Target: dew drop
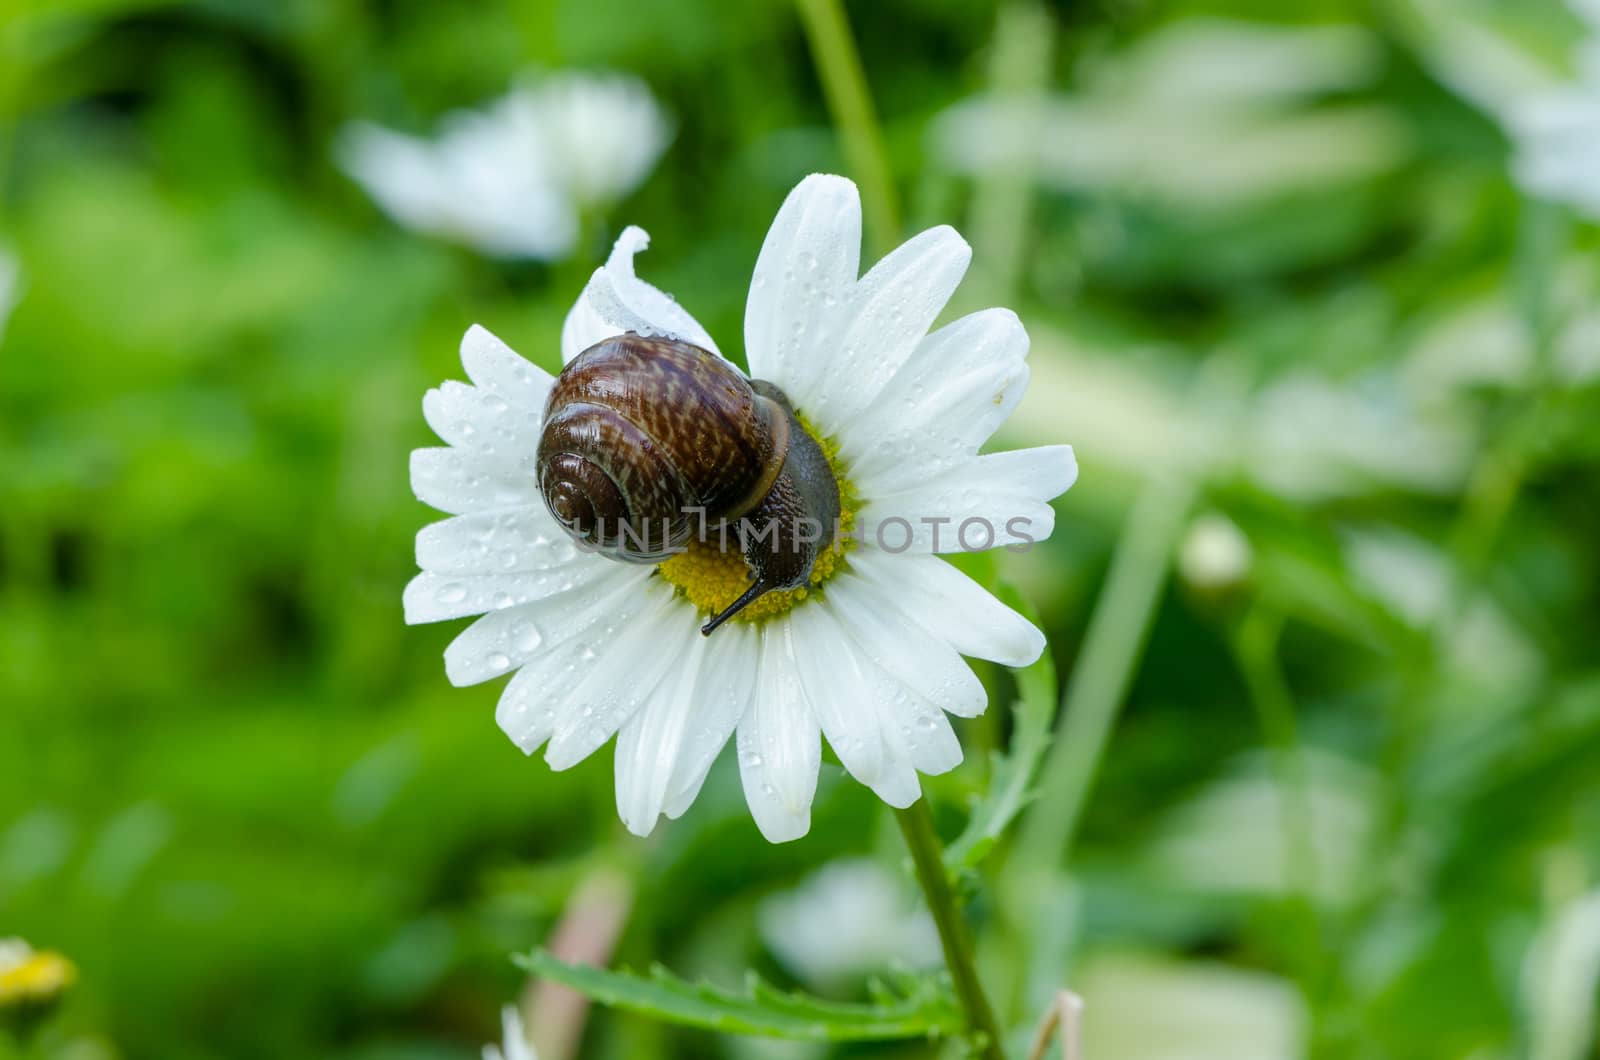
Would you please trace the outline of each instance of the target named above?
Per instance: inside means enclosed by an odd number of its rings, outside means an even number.
[[[512,631],[513,647],[521,653],[528,653],[534,651],[542,641],[542,635],[538,628],[531,623],[523,622],[514,627]]]
[[[440,588],[435,596],[441,604],[455,604],[464,601],[467,596],[467,588],[460,583],[450,583]]]

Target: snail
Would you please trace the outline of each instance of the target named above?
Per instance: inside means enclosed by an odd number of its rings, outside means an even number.
[[[738,545],[753,578],[749,588],[701,628],[706,635],[766,593],[805,586],[817,558],[832,542],[840,514],[839,487],[822,449],[800,423],[782,389],[762,380],[749,380],[720,356],[685,341],[630,332],[595,343],[565,366],[549,393],[536,461],[539,490],[550,513],[563,528],[586,547],[615,560],[658,564],[694,537]]]

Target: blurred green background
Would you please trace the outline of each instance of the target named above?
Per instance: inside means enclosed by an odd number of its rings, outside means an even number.
[[[815,973],[764,930],[762,910],[826,861],[863,855],[904,876],[894,829],[872,795],[826,764],[811,835],[777,848],[760,840],[726,759],[687,816],[639,842],[615,820],[609,752],[561,776],[519,754],[492,724],[497,685],[450,689],[439,656],[457,628],[405,628],[398,605],[425,510],[408,489],[407,451],[432,442],[418,408],[425,388],[461,375],[456,344],[474,321],[554,370],[562,316],[624,223],[653,235],[640,267],[736,352],[748,271],[781,198],[808,171],[846,171],[795,9],[781,2],[493,0],[489,3],[14,0],[0,7],[0,243],[19,264],[18,303],[0,342],[0,931],[68,954],[82,979],[32,1045],[38,1055],[82,1058],[467,1058],[499,1034],[498,1011],[522,986],[508,953],[537,945],[601,867],[634,881],[615,959],[735,982],[742,968],[858,998],[870,966]],[[994,862],[973,912],[1007,1021],[1032,1022],[1042,990],[1069,984],[1087,996],[1089,1058],[1591,1058],[1600,932],[1588,895],[1600,880],[1600,239],[1582,221],[1518,193],[1493,103],[1514,79],[1487,44],[1557,81],[1578,23],[1554,1],[1100,0],[1045,5],[879,0],[848,5],[910,230],[953,222],[976,248],[958,308],[1012,304],[1033,335],[1033,387],[1005,436],[1013,443],[1074,442],[1082,470],[1047,546],[998,565],[1042,614],[1060,673],[1070,678],[1118,536],[1130,518],[1151,531],[1132,553],[1153,574],[1175,558],[1070,857],[1021,932],[999,932],[1013,849]],[[676,137],[639,191],[595,215],[562,262],[504,262],[393,224],[332,161],[338,130],[359,118],[426,135],[448,111],[492,101],[524,73],[572,68],[636,73],[673,117]],[[582,1057],[921,1056],[927,1044],[833,1050],[726,1040],[596,1010]],[[960,726],[968,764],[924,785],[952,834],[1009,730],[1002,674],[987,718]],[[1039,123],[1009,136],[1011,104]]]

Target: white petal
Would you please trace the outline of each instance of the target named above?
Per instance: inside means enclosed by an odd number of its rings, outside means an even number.
[[[884,258],[856,284],[842,318],[820,339],[828,356],[819,359],[817,383],[804,399],[790,395],[807,414],[819,420],[825,433],[839,435],[876,400],[884,386],[912,354],[957,287],[970,261],[971,249],[953,228],[942,226],[920,233]]]
[[[636,277],[632,258],[648,246],[649,238],[644,229],[629,225],[618,238],[607,264],[596,270],[567,317],[562,332],[562,362],[567,363],[589,347],[609,337],[629,332],[680,339],[721,354],[709,335],[690,314],[660,290]]]
[[[919,778],[914,764],[903,748],[894,747],[886,758],[884,770],[879,778],[868,786],[887,804],[898,809],[903,809],[915,803],[921,794]]]
[[[883,776],[886,756],[881,731],[872,712],[861,709],[861,697],[866,684],[856,657],[858,651],[844,636],[836,621],[819,607],[803,606],[791,611],[789,650],[795,660],[806,700],[839,760],[855,778],[870,785]]]
[[[972,456],[1008,418],[1025,391],[1029,376],[1025,360],[1029,339],[1015,313],[1004,309],[991,309],[965,316],[927,336],[873,405],[872,414],[861,418],[839,436],[842,459],[850,466],[855,484],[868,496],[903,488],[931,477]]]
[[[504,1053],[493,1046],[485,1046],[484,1055],[489,1057],[491,1049],[497,1060],[537,1060],[527,1037],[518,1009],[513,1005],[506,1005],[502,1010],[503,1037]]]
[[[565,692],[597,663],[600,653],[593,646],[599,636],[630,621],[648,601],[646,591],[650,578],[649,570],[611,562],[617,573],[596,584],[592,592],[549,598],[553,619],[541,625],[545,641],[509,682],[500,699],[496,714],[497,724],[525,754],[531,754],[552,735],[558,721],[564,717]]]
[[[827,606],[837,614],[865,655],[922,699],[960,717],[975,717],[987,707],[987,694],[980,680],[958,652],[908,619],[891,597],[883,593],[875,584],[848,571],[829,582],[826,595]]]
[[[572,538],[550,517],[543,504],[495,512],[481,512],[457,516],[424,526],[416,535],[416,562],[420,569],[443,574],[482,574],[544,570],[573,562],[580,552]]]
[[[451,685],[467,687],[499,676],[526,663],[539,650],[544,634],[535,617],[538,609],[536,603],[489,613],[481,617],[453,640],[445,652],[446,673]]]
[[[894,807],[905,808],[921,794],[910,745],[899,729],[891,701],[906,692],[873,664],[846,635],[838,619],[823,606],[805,606],[791,612],[792,651],[799,664],[802,687],[813,712],[837,757],[850,773]]]
[[[898,768],[892,784],[881,782],[873,788],[887,801],[902,808],[914,801],[920,793],[920,783],[914,773],[943,774],[959,765],[963,757],[962,748],[945,713],[878,668],[874,667],[874,703],[887,746],[891,749]]]
[[[423,400],[424,419],[440,438],[488,467],[509,472],[532,466],[531,459],[537,450],[542,412],[532,414],[515,408],[497,396],[456,381],[445,381],[440,387],[427,391]]]
[[[691,778],[691,783],[670,795],[663,809],[663,813],[672,820],[682,816],[696,800],[708,776],[712,763],[708,762],[706,768],[697,777]]]
[[[745,315],[746,351],[753,377],[776,382],[796,402],[805,403],[825,365],[826,343],[825,322],[845,304],[858,278],[861,237],[861,212],[858,191],[852,182],[839,176],[815,174],[804,179],[787,197],[767,233],[753,273]]]
[[[673,599],[671,588],[657,578],[643,584],[640,612],[611,631],[582,639],[593,658],[574,677],[576,682],[562,698],[556,727],[544,756],[553,770],[568,769],[602,745],[650,698],[670,668],[680,659],[693,637],[697,637],[699,621],[692,609]]]
[[[820,763],[820,730],[816,718],[803,690],[793,645],[790,619],[782,618],[770,622],[762,631],[758,685],[754,699],[738,727],[737,744],[741,776],[748,806],[761,833],[769,842],[785,842],[807,834]]]
[[[496,724],[524,754],[531,755],[550,738],[556,722],[559,699],[550,693],[548,682],[563,677],[569,653],[553,650],[540,657],[547,666],[526,665],[515,674],[502,693],[496,708]],[[551,662],[560,666],[548,666]]]
[[[413,490],[418,499],[434,508],[453,514],[544,505],[532,470],[532,455],[527,458],[528,468],[513,470],[486,462],[469,451],[446,448],[424,448],[414,450],[411,457],[411,480]]]
[[[697,684],[701,676],[708,638],[691,636],[685,650],[650,698],[619,730],[615,754],[614,777],[618,813],[626,827],[637,836],[647,836],[659,820],[695,708]]]
[[[527,603],[486,614],[458,636],[445,650],[446,677],[457,687],[473,685],[524,665],[540,654],[554,651],[559,645],[591,629],[602,620],[614,620],[628,608],[627,594],[637,593],[648,576],[646,569],[618,563],[608,563],[609,570],[576,588]]]
[[[851,569],[874,582],[881,594],[897,603],[903,613],[965,656],[987,659],[1013,668],[1029,665],[1039,657],[1046,643],[1043,634],[1019,614],[1004,605],[978,583],[937,556],[921,555],[896,556],[864,549],[852,555]]]
[[[703,666],[703,678],[696,692],[695,721],[682,750],[670,786],[664,812],[671,817],[679,817],[693,800],[713,763],[740,721],[750,708],[755,693],[761,641],[760,631],[748,624],[735,622],[722,627],[709,638],[709,647]]]
[[[571,562],[553,569],[509,574],[457,575],[422,572],[409,582],[402,594],[406,624],[418,624],[452,619],[506,609],[605,580],[618,565],[595,555],[581,554]]]
[[[484,392],[525,413],[533,414],[533,430],[537,432],[546,400],[554,379],[549,373],[524,358],[482,326],[474,324],[464,334],[460,349],[462,363],[470,379]]]
[[[1022,546],[1048,538],[1054,527],[1054,511],[1047,502],[1066,490],[1076,480],[1077,468],[1071,446],[1048,446],[982,455],[921,484],[898,492],[874,497],[860,512],[864,546],[898,552],[928,552],[983,551],[996,546]]]

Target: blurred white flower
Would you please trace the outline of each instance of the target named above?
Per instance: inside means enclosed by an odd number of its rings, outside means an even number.
[[[1184,392],[1194,386],[1182,361],[1161,351],[1127,347],[1106,353],[1064,331],[1039,328],[1036,333],[1032,383],[1010,425],[1010,436],[1022,441],[1052,437],[1061,422],[1070,422],[1084,458],[1138,477],[1154,466],[1182,465],[1195,475],[1236,472],[1290,499],[1311,502],[1391,488],[1443,495],[1458,489],[1470,466],[1475,437],[1461,410],[1423,405],[1394,374],[1378,373],[1344,383],[1300,372],[1270,384],[1256,394],[1240,398],[1230,394],[1200,400]]]
[[[573,248],[583,211],[612,204],[636,188],[651,171],[671,137],[671,123],[644,83],[629,75],[568,73],[521,84],[487,108],[447,115],[436,140],[421,139],[365,122],[354,122],[341,132],[334,151],[340,164],[399,224],[465,243],[498,257],[544,259],[561,258]]]
[[[1357,494],[1381,482],[1428,493],[1447,494],[1456,488],[1466,475],[1472,453],[1471,437],[1463,425],[1443,413],[1425,415],[1395,378],[1380,373],[1342,384],[1309,375],[1290,376],[1270,384],[1257,396],[1241,457],[1245,466],[1260,483],[1287,497],[1304,500]]]
[[[1092,72],[1092,86],[1098,94],[1113,95],[1187,109],[1204,109],[1231,103],[1250,105],[1285,102],[1362,87],[1380,75],[1384,51],[1379,40],[1366,29],[1353,25],[1292,26],[1284,24],[1199,17],[1180,20],[1153,32],[1110,64]]]
[[[1401,620],[1419,631],[1430,631],[1448,618],[1459,574],[1446,552],[1421,537],[1391,527],[1367,527],[1344,532],[1345,557],[1355,585],[1389,608]],[[1524,686],[1540,674],[1543,664],[1539,649],[1485,588],[1469,585],[1460,603],[1461,610],[1447,630],[1451,635],[1445,660],[1478,690],[1503,691]]]
[[[1524,315],[1501,290],[1463,302],[1436,305],[1433,317],[1407,355],[1403,371],[1407,387],[1424,400],[1447,399],[1457,389],[1487,386],[1517,389],[1536,381],[1536,337],[1531,334]],[[1580,254],[1557,264],[1548,294],[1556,321],[1547,365],[1556,382],[1571,386],[1584,385],[1600,377],[1600,307],[1593,294],[1600,286],[1600,263]]]
[[[1195,519],[1186,533],[1178,554],[1178,570],[1183,580],[1193,587],[1204,590],[1226,589],[1241,582],[1248,574],[1252,558],[1252,549],[1248,539],[1233,521],[1217,513],[1206,513]]]
[[[1265,973],[1236,969],[1220,963],[1176,960],[1130,953],[1105,953],[1088,959],[1073,980],[1084,1002],[1082,1055],[1097,1060],[1296,1060],[1305,1055],[1308,1019],[1303,1001],[1291,983]]]
[[[1401,31],[1429,71],[1446,87],[1501,122],[1508,122],[1522,105],[1558,84],[1555,74],[1530,51],[1516,44],[1508,34],[1482,16],[1513,11],[1513,5],[1468,4],[1457,0],[1392,0],[1395,27]]]
[[[1286,795],[1270,757],[1253,754],[1170,813],[1158,827],[1147,856],[1157,875],[1184,889],[1231,895],[1273,896],[1288,894],[1298,882],[1285,824],[1298,828],[1294,815],[1301,807]],[[1367,847],[1376,834],[1377,786],[1371,774],[1356,763],[1325,752],[1303,751],[1304,808],[1310,824],[1311,890],[1315,899],[1332,907],[1345,907],[1358,898],[1365,879]]]
[[[867,859],[849,859],[832,862],[806,877],[794,890],[768,897],[759,908],[759,925],[763,939],[786,967],[811,984],[826,986],[899,966],[914,969],[934,967],[941,962],[940,944],[933,921],[901,881],[877,862]]]
[[[1600,6],[1593,0],[1570,0],[1571,9],[1588,25],[1590,35],[1577,46],[1577,79],[1564,79],[1530,49],[1518,45],[1508,27],[1494,25],[1495,6],[1462,4],[1454,0],[1402,0],[1398,24],[1409,29],[1411,40],[1426,65],[1446,85],[1500,123],[1514,144],[1513,175],[1525,192],[1572,206],[1600,219]],[[1503,5],[1499,17],[1517,9],[1512,5]]]
[[[1518,141],[1518,155],[1514,170],[1518,182],[1530,193],[1575,207],[1588,216],[1600,218],[1600,86],[1593,88],[1574,88],[1535,100],[1519,113],[1511,129]]]
[[[1040,101],[979,97],[957,104],[937,119],[932,130],[934,153],[953,171],[973,175],[1028,166],[1044,182],[1066,189],[1106,189],[1191,209],[1221,208],[1289,193],[1368,179],[1392,168],[1405,156],[1407,140],[1402,127],[1382,108],[1349,105],[1297,110],[1293,105],[1322,93],[1353,88],[1374,78],[1382,51],[1369,33],[1354,27],[1287,29],[1249,23],[1193,18],[1154,33],[1097,73],[1083,93]]]
[[[20,266],[15,258],[0,246],[0,340],[3,340],[7,324],[11,313],[20,297]]]
[[[493,1044],[485,1045],[482,1050],[483,1060],[538,1060],[537,1054],[526,1034],[518,1009],[511,1004],[502,1008],[503,1042],[499,1045]]]
[[[1574,0],[1573,6],[1588,22],[1592,36],[1580,47],[1578,80],[1572,84],[1533,96],[1512,109],[1507,125],[1518,149],[1513,171],[1520,185],[1530,193],[1572,206],[1600,220],[1600,12],[1593,0]]]
[[[1591,892],[1559,909],[1542,927],[1529,948],[1522,975],[1522,994],[1529,1030],[1530,1060],[1579,1060],[1590,1055],[1595,1036],[1594,999],[1600,983],[1600,892]]]

